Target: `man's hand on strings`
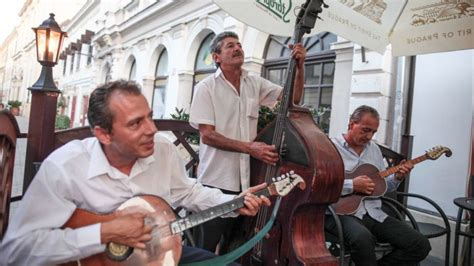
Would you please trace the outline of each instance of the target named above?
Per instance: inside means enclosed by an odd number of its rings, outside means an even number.
[[[306,56],[306,50],[301,43],[298,43],[294,45],[293,44],[289,44],[288,46],[292,51],[291,50],[291,55],[296,61],[298,69],[303,69]]]
[[[365,175],[361,175],[363,176],[359,176],[353,179],[353,191],[356,192],[364,194],[371,195],[373,192],[375,188],[375,184],[371,178]]]
[[[115,219],[101,224],[101,243],[105,244],[111,242],[126,245],[132,247],[141,249],[145,249],[146,243],[152,239],[151,234],[152,230],[152,226],[146,225],[144,221],[146,214],[142,213],[131,213],[118,215]]]
[[[263,189],[266,188],[267,184],[266,183],[262,183],[262,184],[252,187],[249,188],[241,193],[239,196],[244,196],[244,207],[237,210],[238,213],[242,215],[251,216],[255,216],[260,208],[261,205],[263,204],[267,206],[270,206],[271,204],[270,200],[266,197],[262,195],[259,197],[253,194],[253,193]]]
[[[413,169],[414,165],[410,162],[405,161],[407,160],[403,160],[400,164],[397,173],[395,174],[395,178],[400,181],[404,181],[403,180],[410,172]]]
[[[274,166],[279,159],[279,156],[274,145],[269,145],[265,143],[261,142],[252,142],[250,145],[248,153],[253,157],[266,163]]]

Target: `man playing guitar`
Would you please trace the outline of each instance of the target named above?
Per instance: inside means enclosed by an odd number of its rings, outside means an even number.
[[[53,265],[81,259],[103,252],[106,244],[111,242],[143,250],[151,239],[152,225],[145,223],[145,214],[138,212],[126,212],[115,214],[110,221],[74,228],[62,228],[77,208],[97,213],[111,213],[123,202],[137,195],[155,195],[161,197],[174,207],[183,206],[193,211],[199,211],[232,200],[235,196],[223,194],[220,190],[203,187],[193,179],[188,178],[181,160],[174,145],[158,135],[149,105],[137,85],[133,82],[116,81],[101,86],[92,92],[89,103],[88,120],[95,137],[72,141],[56,150],[44,160],[35,178],[32,182],[10,224],[0,248],[0,265]],[[264,184],[244,190],[244,206],[236,211],[243,215],[255,215],[261,204],[271,205],[267,197],[258,197],[249,193],[264,188]],[[199,261],[213,256],[213,253],[184,246],[180,262]]]
[[[376,265],[414,265],[425,258],[431,249],[428,239],[405,223],[389,216],[381,209],[382,203],[380,198],[364,198],[357,210],[350,215],[340,215],[345,243],[350,249],[351,257],[355,264],[367,266]],[[373,135],[377,132],[379,125],[379,114],[374,108],[364,105],[357,108],[350,117],[347,133],[332,140],[341,154],[344,163],[346,172],[352,171],[360,165],[369,163],[382,171],[385,167],[382,154],[376,143],[372,141]],[[345,179],[342,195],[357,193],[364,194],[368,196],[374,192],[375,185],[371,178],[366,175],[361,175],[351,179]],[[413,164],[406,162],[400,166],[398,172],[387,178],[387,191],[394,191],[407,174],[412,170]],[[392,252],[385,256],[377,262],[375,254],[375,241],[391,244],[395,248]],[[327,214],[325,226],[330,233],[337,234],[335,220]]]

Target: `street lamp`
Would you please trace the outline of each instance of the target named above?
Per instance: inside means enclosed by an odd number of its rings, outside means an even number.
[[[52,74],[52,67],[57,64],[57,62],[64,38],[68,35],[61,30],[54,18],[54,14],[50,12],[50,17],[46,20],[37,28],[31,28],[35,31],[36,39],[37,60],[43,67],[39,79],[29,90],[43,90],[59,92],[54,82]]]
[[[32,95],[28,132],[27,148],[26,152],[25,171],[23,187],[23,192],[25,192],[32,180],[37,170],[35,166],[44,160],[54,147],[54,139],[55,121],[57,106],[57,99],[60,92],[56,86],[53,78],[52,69],[57,63],[60,51],[66,32],[62,31],[54,18],[54,14],[51,13],[49,18],[42,23],[39,27],[33,29],[35,33],[36,37],[37,60],[42,66],[41,74],[37,81],[29,89]]]

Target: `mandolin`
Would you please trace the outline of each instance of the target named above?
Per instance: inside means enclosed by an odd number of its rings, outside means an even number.
[[[355,213],[358,209],[363,199],[368,198],[376,198],[385,194],[387,187],[385,178],[398,172],[401,165],[394,166],[380,172],[376,167],[370,164],[361,164],[353,170],[345,173],[345,179],[353,179],[358,176],[365,175],[372,179],[375,185],[374,190],[371,195],[368,195],[360,193],[354,193],[346,195],[340,197],[338,201],[332,205],[336,213],[342,215],[350,215]],[[437,160],[443,153],[448,157],[452,156],[452,152],[449,148],[441,146],[435,146],[423,155],[409,161],[407,161],[415,165],[428,159],[433,160]]]
[[[96,223],[100,223],[110,221],[117,215],[125,210],[134,210],[147,213],[144,223],[153,226],[152,235],[152,240],[147,243],[145,250],[135,249],[124,245],[113,243],[107,243],[105,252],[83,259],[79,262],[68,263],[67,265],[177,265],[181,256],[181,233],[186,230],[218,217],[232,212],[240,208],[244,207],[244,197],[239,197],[227,202],[193,214],[182,218],[176,217],[172,209],[165,200],[157,196],[149,195],[140,195],[132,198],[126,201],[114,212],[110,214],[97,214],[81,209],[77,209],[63,227],[66,228],[77,228]],[[291,171],[273,180],[275,181],[263,189],[254,193],[257,196],[286,196],[295,186],[305,189],[305,183],[302,177]]]

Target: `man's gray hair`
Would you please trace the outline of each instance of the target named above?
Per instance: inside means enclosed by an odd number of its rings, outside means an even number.
[[[210,47],[210,52],[213,53],[221,53],[222,44],[222,40],[226,38],[230,37],[234,38],[239,39],[238,35],[234,32],[229,31],[225,31],[216,35],[211,42]]]
[[[350,122],[354,122],[356,123],[360,122],[364,114],[370,114],[377,119],[380,119],[380,116],[376,109],[366,105],[362,105],[357,108],[354,111],[351,115],[350,118]]]

